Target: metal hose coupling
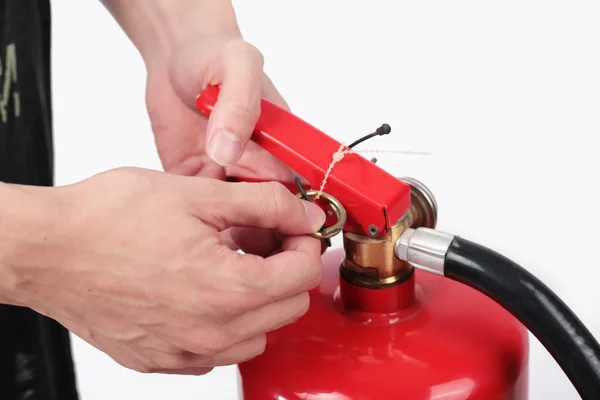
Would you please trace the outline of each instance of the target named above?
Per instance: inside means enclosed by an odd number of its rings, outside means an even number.
[[[396,257],[401,260],[407,262],[416,268],[440,275],[444,276],[444,268],[445,258],[449,248],[455,237],[454,235],[438,231],[430,228],[421,227],[416,229],[406,229],[395,243],[394,252]]]

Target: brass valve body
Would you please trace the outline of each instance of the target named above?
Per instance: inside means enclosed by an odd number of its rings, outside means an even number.
[[[345,232],[343,237],[345,256],[340,272],[345,279],[352,283],[362,287],[371,288],[382,288],[392,286],[402,282],[412,274],[413,270],[411,265],[404,261],[399,260],[394,253],[394,249],[396,242],[406,229],[411,228],[426,227],[434,229],[437,222],[437,204],[429,189],[420,182],[411,178],[400,178],[411,186],[411,205],[407,212],[396,222],[384,237],[374,238],[364,235]]]
[[[401,282],[408,278],[412,272],[412,266],[406,262],[398,259],[394,254],[394,247],[397,240],[405,230],[411,227],[413,219],[413,208],[403,215],[390,230],[387,235],[381,238],[372,238],[368,236],[351,233],[343,233],[345,256],[341,269],[342,275],[349,281],[362,287],[381,288]]]

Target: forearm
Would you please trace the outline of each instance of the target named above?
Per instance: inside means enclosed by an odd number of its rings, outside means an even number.
[[[179,43],[203,36],[219,33],[225,33],[235,36],[241,36],[238,26],[231,0],[146,0],[142,1],[122,0],[101,0],[146,60],[156,55],[164,56],[169,53],[171,48]]]
[[[0,304],[8,304],[24,306],[29,306],[28,300],[35,291],[36,286],[34,277],[44,275],[42,270],[52,264],[53,253],[52,248],[56,242],[56,233],[62,228],[57,224],[59,207],[54,207],[55,199],[51,194],[57,188],[47,188],[23,186],[0,183]]]

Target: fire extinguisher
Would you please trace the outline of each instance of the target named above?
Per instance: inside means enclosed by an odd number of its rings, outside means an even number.
[[[310,292],[311,307],[305,316],[296,322],[268,334],[266,350],[262,355],[239,365],[243,400],[286,400],[299,399],[332,400],[440,399],[528,399],[528,330],[538,339],[558,363],[584,400],[600,399],[600,345],[578,318],[550,289],[528,271],[507,258],[483,246],[455,235],[436,230],[438,209],[434,195],[416,179],[395,177],[294,115],[263,99],[253,140],[308,180],[309,187],[296,187],[294,182],[288,183],[290,190],[319,203],[330,215],[324,229],[312,235],[326,241],[340,232],[343,236],[343,249],[326,252],[323,257],[324,271],[320,285]],[[198,96],[196,106],[203,114],[209,115],[218,97],[219,87],[209,86]],[[331,169],[332,157],[350,154]]]

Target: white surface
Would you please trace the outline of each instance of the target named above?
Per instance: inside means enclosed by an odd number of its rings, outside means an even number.
[[[600,171],[597,137],[600,132],[600,4],[596,1],[452,1],[400,2],[377,0],[362,2],[305,0],[301,2],[235,1],[243,33],[265,54],[267,70],[296,113],[338,139],[349,142],[387,121],[394,131],[387,139],[372,140],[370,147],[433,152],[432,157],[379,156],[380,164],[396,175],[416,177],[426,183],[436,195],[440,206],[439,228],[488,245],[523,264],[559,294],[596,335],[600,337],[598,236],[599,210],[598,175]],[[127,165],[160,169],[144,106],[145,69],[137,53],[98,1],[58,1],[54,1],[54,81],[57,175],[58,184],[71,183],[107,169]],[[237,398],[235,368],[223,368],[201,378],[143,375],[127,371],[81,341],[74,342],[82,400],[127,399],[163,400],[233,400]],[[578,399],[564,374],[536,340],[532,339],[530,377],[531,399]]]

